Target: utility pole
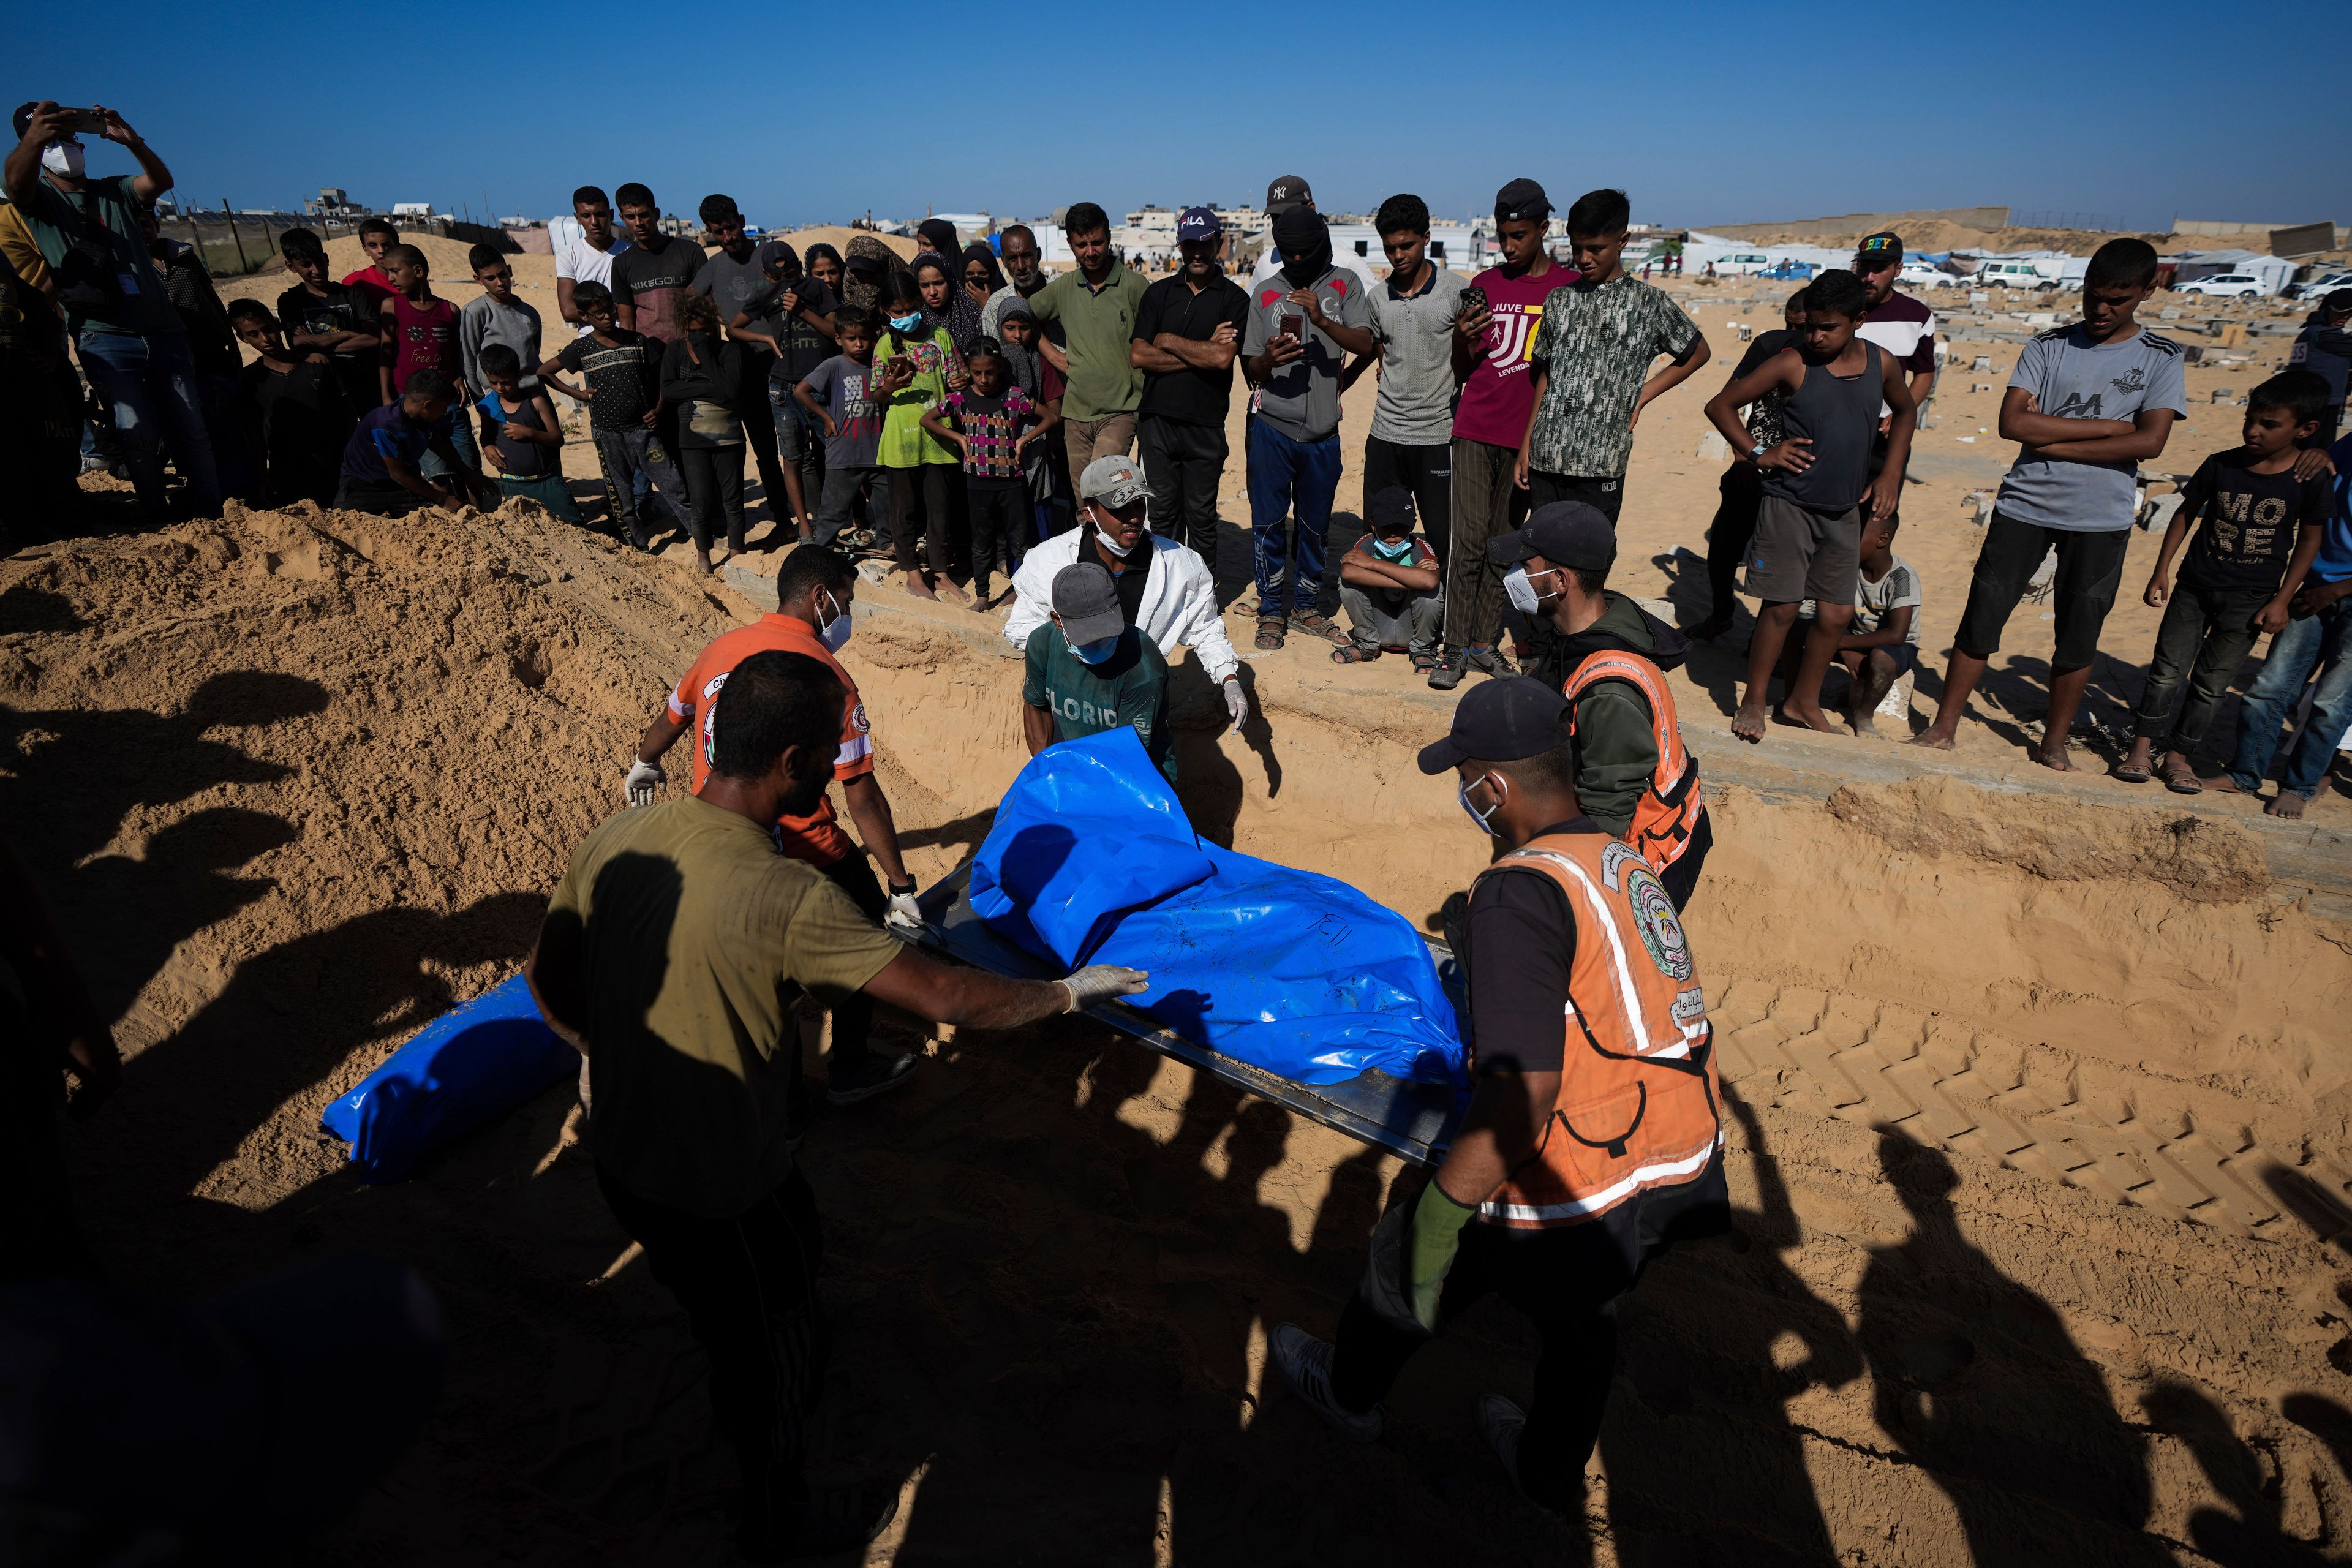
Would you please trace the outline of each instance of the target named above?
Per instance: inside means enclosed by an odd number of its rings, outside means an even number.
[[[227,198],[224,197],[222,203],[224,212],[227,218],[230,234],[239,258],[239,271],[241,275],[250,270],[237,233],[234,214]],[[194,234],[193,223],[190,228]]]

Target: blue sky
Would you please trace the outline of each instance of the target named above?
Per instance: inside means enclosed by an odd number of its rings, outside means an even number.
[[[544,216],[565,210],[574,185],[642,180],[676,213],[722,189],[763,225],[978,209],[1030,216],[1087,198],[1109,207],[1256,200],[1276,174],[1305,174],[1325,211],[1369,210],[1389,193],[1416,191],[1443,216],[1490,207],[1495,187],[1523,173],[1542,181],[1560,206],[1593,185],[1625,187],[1641,220],[1696,225],[1982,204],[2106,214],[2159,229],[2175,217],[2352,221],[2352,164],[2316,126],[2343,99],[2338,6],[2191,5],[1883,7],[1825,12],[1706,4],[1591,8],[1370,3],[1308,9],[1290,26],[1259,7],[903,5],[836,28],[818,7],[654,9],[612,4],[411,8],[205,6],[197,30],[183,7],[131,0],[102,14],[115,44],[92,48],[90,11],[30,7],[13,25],[11,104],[34,96],[116,107],[169,160],[189,204],[290,207],[329,184],[379,209],[400,200]],[[93,169],[129,165],[108,149]]]

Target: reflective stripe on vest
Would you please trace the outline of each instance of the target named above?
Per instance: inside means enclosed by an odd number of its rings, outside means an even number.
[[[1676,709],[1663,673],[1651,660],[1628,651],[1610,649],[1588,655],[1563,683],[1563,695],[1572,706],[1581,693],[1602,679],[1622,679],[1633,685],[1645,696],[1652,717],[1657,760],[1649,785],[1636,806],[1626,839],[1661,873],[1679,859],[1686,848],[1704,801],[1696,765],[1680,742]]]
[[[1645,1189],[1687,1182],[1704,1172],[1722,1141],[1710,1026],[1689,949],[1672,904],[1655,872],[1636,849],[1602,833],[1544,837],[1499,859],[1486,874],[1514,867],[1550,877],[1567,897],[1577,934],[1565,1014],[1562,1076],[1557,1101],[1538,1149],[1480,1209],[1481,1219],[1508,1226],[1543,1228],[1591,1221]]]

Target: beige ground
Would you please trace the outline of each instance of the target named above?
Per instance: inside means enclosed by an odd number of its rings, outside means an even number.
[[[2345,802],[2331,792],[2304,840],[2089,777],[2051,791],[1987,793],[2020,756],[2000,710],[1929,775],[1812,797],[1738,786],[1714,666],[1683,687],[1690,743],[1716,766],[1718,844],[1691,921],[1731,1084],[1740,1247],[1702,1247],[1659,1266],[1627,1313],[1624,1365],[1582,1530],[1535,1521],[1507,1494],[1468,1422],[1475,1390],[1526,1391],[1533,1342],[1508,1310],[1487,1306],[1407,1373],[1381,1446],[1349,1450],[1266,1381],[1265,1333],[1281,1320],[1330,1324],[1397,1164],[1079,1024],[1012,1038],[886,1031],[932,1057],[907,1095],[820,1122],[805,1155],[831,1226],[828,1294],[841,1333],[822,1447],[834,1471],[908,1474],[903,1519],[868,1561],[904,1563],[2315,1563],[2344,1551],[2352,1489],[2352,933],[2304,894],[2341,858]],[[316,1116],[425,1019],[511,972],[570,847],[612,806],[628,746],[699,643],[761,606],[740,593],[516,507],[487,519],[263,515],[37,548],[0,563],[0,819],[44,879],[133,1058],[121,1098],[71,1141],[86,1215],[102,1254],[130,1282],[197,1290],[327,1247],[414,1258],[441,1292],[454,1332],[450,1383],[428,1440],[313,1560],[341,1563],[725,1563],[727,1471],[683,1325],[603,1210],[559,1089],[386,1189],[359,1187]],[[1393,660],[1342,671],[1297,643],[1251,671],[1265,722],[1225,738],[1195,666],[1178,672],[1187,806],[1212,837],[1351,880],[1418,921],[1478,868],[1483,846],[1412,758],[1446,709]],[[1013,664],[982,618],[871,589],[851,648],[914,868],[929,880],[966,855],[1020,762]],[[1625,581],[1661,595],[1674,546],[1700,547],[1716,465],[1697,460],[1696,387],[1645,417],[1626,511]],[[1959,393],[1925,442],[1904,551],[1929,577],[1929,645],[1948,635],[1975,538],[1958,500],[2000,467]],[[1766,755],[1824,772],[1910,754],[1775,731]],[[2195,418],[2177,467],[2225,440],[2235,416]],[[1711,338],[1738,305],[1697,308]]]

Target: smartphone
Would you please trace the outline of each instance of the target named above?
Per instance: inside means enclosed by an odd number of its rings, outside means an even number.
[[[102,135],[107,126],[106,116],[93,109],[61,108],[59,112],[65,119],[68,128],[75,135]]]
[[[1458,310],[1460,313],[1466,314],[1489,309],[1489,301],[1486,291],[1483,288],[1474,285],[1464,288],[1459,296]]]
[[[1286,311],[1279,314],[1277,320],[1278,333],[1286,334],[1303,345],[1307,342],[1307,319],[1303,312]]]

